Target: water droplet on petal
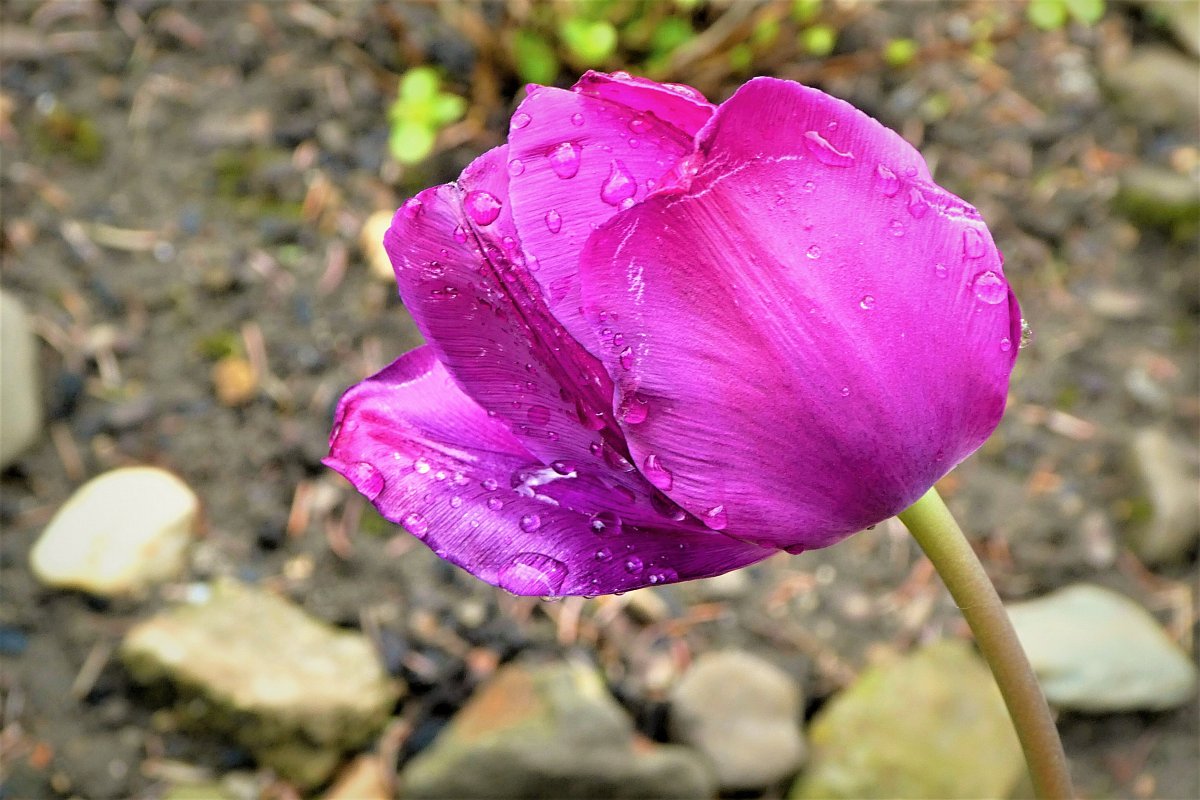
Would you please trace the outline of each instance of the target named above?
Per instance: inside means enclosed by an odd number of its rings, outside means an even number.
[[[905,236],[905,228],[904,223],[899,220],[893,219],[889,224],[890,233],[895,237],[899,238]]]
[[[412,465],[413,470],[419,474],[427,474],[431,469],[431,464],[426,458],[418,458]]]
[[[630,392],[623,395],[619,411],[620,419],[627,424],[639,424],[645,421],[648,415],[648,405],[643,397],[635,392]]]
[[[519,524],[521,529],[526,532],[533,532],[537,530],[541,527],[541,520],[538,514],[529,514],[521,517]]]
[[[639,116],[631,119],[628,123],[628,127],[631,132],[639,134],[645,132],[646,124],[645,119]]]
[[[502,500],[496,497],[491,497],[485,502],[488,508],[493,511],[499,511],[505,506]]]
[[[583,126],[584,122],[584,116],[580,113],[576,113],[572,115],[571,120],[572,124],[578,127]]]
[[[855,158],[852,153],[839,151],[817,131],[807,131],[805,135],[805,144],[810,153],[819,161],[827,166],[842,167],[850,167],[854,162]]]
[[[719,531],[725,529],[728,524],[728,516],[724,505],[717,505],[705,511],[701,518],[702,522],[710,529]]]
[[[929,209],[929,205],[925,200],[922,193],[914,187],[910,190],[907,208],[909,213],[915,218],[919,219],[925,216]]]
[[[663,466],[660,458],[655,454],[648,454],[644,460],[642,473],[655,486],[664,491],[669,491],[673,485],[673,474]]]
[[[841,396],[846,397],[850,396],[851,391],[848,386],[843,386],[840,390]]]
[[[819,259],[821,255],[821,251],[820,247],[816,245],[811,245],[806,251],[806,257],[813,260]]]
[[[634,556],[630,556],[625,560],[624,567],[627,573],[636,575],[642,572],[644,568],[644,564],[641,558]]]
[[[600,197],[605,203],[615,206],[620,206],[622,202],[633,197],[636,193],[637,187],[635,179],[625,166],[618,160],[613,160],[610,166],[610,173],[601,188]]]
[[[464,503],[463,498],[459,496],[453,496],[449,502],[451,507],[456,509],[461,508]]]
[[[816,183],[811,180],[807,180],[802,185],[802,190],[806,193],[812,193],[816,187]]]
[[[888,197],[892,197],[896,195],[900,188],[900,184],[899,180],[893,171],[883,164],[878,164],[876,171],[876,176],[881,190],[884,195]]]
[[[540,405],[532,405],[528,410],[527,414],[529,421],[536,425],[542,426],[547,424],[550,420],[551,414],[550,410],[546,406]]]
[[[581,153],[582,147],[574,142],[567,141],[561,143],[552,149],[547,157],[555,174],[562,179],[569,179],[574,177],[580,169]]]
[[[979,258],[985,255],[986,247],[982,234],[976,228],[966,228],[963,232],[963,251],[967,258]]]
[[[977,275],[973,282],[974,293],[978,299],[990,305],[1000,304],[1007,296],[1007,289],[1004,279],[994,271],[988,270]]]
[[[635,468],[631,462],[621,453],[610,444],[606,442],[603,446],[602,451],[602,455],[606,464],[615,470],[622,473],[632,472]]]
[[[870,295],[866,295],[861,300],[859,304],[860,308],[864,310],[869,310],[873,308],[875,304],[875,298]]]
[[[427,522],[422,515],[416,512],[412,512],[403,518],[402,523],[403,527],[410,533],[419,538],[423,537],[428,531],[429,527]]]
[[[456,226],[453,232],[453,237],[455,241],[461,244],[466,242],[468,237],[466,231],[462,226]]]
[[[1020,338],[1018,346],[1019,349],[1024,348],[1030,344],[1033,338],[1033,332],[1031,326],[1023,316],[1020,321]]]
[[[946,278],[948,275],[948,269],[945,264],[939,262],[935,264],[935,275],[940,278]]]
[[[609,511],[602,511],[592,515],[589,519],[589,526],[592,532],[597,535],[603,537],[614,537],[620,535],[623,527],[622,522],[619,516],[613,512]]]
[[[489,491],[495,491],[499,486],[498,482],[494,479],[489,478],[481,482],[481,486],[484,490]]]
[[[508,174],[513,177],[519,176],[524,172],[525,168],[524,162],[518,158],[514,158],[508,162],[507,169],[508,167]]]
[[[546,212],[544,219],[547,229],[553,234],[558,233],[562,227],[562,218],[558,211],[552,209]]]
[[[418,197],[413,197],[404,202],[402,206],[402,210],[405,216],[409,219],[414,219],[420,214],[423,209],[423,203]]]
[[[534,596],[553,597],[557,596],[568,574],[567,565],[547,555],[534,552],[524,552],[516,555],[497,572],[497,581],[500,587],[515,594]]]
[[[622,368],[626,370],[632,370],[634,363],[633,347],[627,346],[619,353],[619,362]]]
[[[371,501],[375,500],[383,490],[385,486],[385,479],[378,469],[372,464],[360,461],[350,465],[347,478],[361,494]]]
[[[678,574],[675,570],[668,568],[656,568],[647,578],[648,582],[653,585],[660,585],[677,581],[678,579]]]
[[[1000,342],[1000,350],[1003,352],[1007,352],[1011,350],[1012,346],[1012,341],[1007,337],[1003,337]]]
[[[606,562],[611,560],[613,555],[611,549],[605,547],[598,549],[595,553],[595,559],[600,562]]]
[[[657,513],[676,522],[681,521],[686,517],[686,512],[679,506],[667,497],[659,492],[655,492],[651,497],[651,505]]]
[[[501,201],[489,192],[478,190],[467,192],[464,202],[468,216],[477,224],[483,226],[489,225],[497,219],[500,213],[502,205]]]
[[[524,112],[518,112],[510,119],[510,130],[518,130],[524,128],[530,124],[531,120],[531,116]]]

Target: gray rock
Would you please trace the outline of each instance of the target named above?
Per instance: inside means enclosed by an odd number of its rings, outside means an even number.
[[[1197,668],[1148,613],[1129,598],[1092,584],[1077,584],[1037,600],[1012,605],[1007,609],[1049,702],[1060,708],[1088,712],[1107,712],[1168,709],[1186,703],[1196,692]]]
[[[794,774],[803,762],[805,747],[800,727],[803,704],[799,688],[790,675],[769,662],[749,653],[734,650],[704,654],[689,668],[671,696],[670,729],[673,740],[694,747],[709,757],[715,767],[721,789],[727,791],[762,789]]]
[[[430,748],[413,759],[400,774],[401,796],[408,800],[442,797],[446,800],[508,798],[515,800],[576,800],[650,798],[710,798],[716,794],[715,781],[702,757],[686,748],[658,745],[635,737],[632,723],[607,690],[598,673],[589,666],[570,662],[539,665],[513,664],[501,669],[459,712]]]
[[[1142,225],[1170,230],[1179,230],[1182,237],[1200,224],[1200,183],[1194,178],[1163,167],[1143,164],[1130,167],[1121,174],[1119,189],[1115,199],[1116,207],[1130,219]]]
[[[230,581],[212,585],[203,601],[174,607],[134,627],[122,642],[122,659],[135,679],[144,684],[169,683],[180,699],[175,711],[183,725],[231,737],[252,752],[260,762],[303,787],[317,786],[331,775],[344,752],[364,744],[385,724],[399,690],[385,673],[369,640],[360,634],[336,630],[275,595]]]
[[[1020,747],[997,687],[982,661],[965,642],[942,640],[894,663],[873,666],[826,704],[809,726],[810,762],[788,795],[793,800],[840,798],[1008,798],[1025,772]]]
[[[1194,60],[1170,47],[1148,45],[1134,48],[1125,62],[1110,66],[1105,72],[1104,78],[1120,110],[1133,122],[1147,126],[1178,126],[1193,131],[1200,116],[1200,73]]]
[[[1136,432],[1130,441],[1129,454],[1131,466],[1138,480],[1142,504],[1135,508],[1134,518],[1129,523],[1125,538],[1128,545],[1144,562],[1155,566],[1183,560],[1200,540],[1200,482],[1190,467],[1180,446],[1166,431],[1160,428],[1148,428]]]
[[[30,328],[27,314],[18,299],[0,290],[0,374],[3,378],[0,382],[0,469],[6,468],[36,441],[40,434],[43,420],[40,383],[37,359],[37,343]]]
[[[78,589],[99,596],[114,596],[139,592],[151,585],[176,577],[186,564],[186,549],[191,542],[199,508],[198,499],[186,484],[168,471],[152,467],[127,467],[108,471],[81,486],[55,514],[29,553],[32,572],[41,582],[54,587]]]

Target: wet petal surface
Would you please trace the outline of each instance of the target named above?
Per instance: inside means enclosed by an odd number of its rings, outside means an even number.
[[[692,520],[676,523],[662,517],[653,525],[636,524],[637,510],[595,475],[563,474],[538,462],[502,422],[491,416],[463,392],[429,347],[411,351],[379,374],[351,388],[339,403],[326,464],[344,475],[388,519],[401,525],[439,555],[485,580],[517,594],[545,596],[607,593],[717,574],[762,559],[773,552],[716,534]]]
[[[933,184],[920,155],[899,136],[842,101],[790,82],[756,78],[725,103],[701,136],[692,176],[613,220],[592,238],[582,260],[585,312],[593,328],[611,328],[625,346],[601,354],[618,391],[617,409],[637,398],[640,421],[623,423],[634,463],[658,486],[671,482],[666,494],[714,529],[794,550],[823,546],[901,511],[983,442],[999,421],[1020,333],[1019,310],[1004,278],[1000,255],[974,209]]]

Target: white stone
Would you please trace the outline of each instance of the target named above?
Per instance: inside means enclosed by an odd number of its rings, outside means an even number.
[[[383,238],[390,226],[394,214],[386,210],[381,210],[373,213],[367,218],[360,232],[360,247],[370,269],[372,276],[384,282],[390,283],[395,281],[395,274],[389,257],[383,245]]]
[[[1077,584],[1042,598],[1009,606],[1008,612],[1049,702],[1059,708],[1089,712],[1108,712],[1169,709],[1184,704],[1195,695],[1198,669],[1143,608],[1125,596],[1095,585]]]
[[[195,494],[175,475],[154,467],[127,467],[104,473],[79,488],[60,508],[33,547],[30,557],[32,570],[38,579],[49,586],[79,589],[102,597],[134,593],[178,575],[185,565],[186,549],[192,538],[199,507]]]
[[[693,747],[705,754],[713,764],[723,791],[734,791],[762,789],[795,773],[804,759],[805,747],[800,728],[802,707],[800,690],[792,677],[771,663],[749,653],[732,650],[705,654],[692,665],[671,695],[670,730],[674,740]]]
[[[6,468],[38,439],[42,425],[42,414],[37,356],[37,343],[30,328],[26,312],[21,304],[15,297],[0,291],[0,469]]]

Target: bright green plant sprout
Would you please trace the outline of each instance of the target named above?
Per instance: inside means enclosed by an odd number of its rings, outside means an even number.
[[[807,24],[813,22],[821,12],[822,0],[793,0],[791,11],[791,16],[794,21],[800,24]]]
[[[919,49],[917,43],[911,39],[902,38],[889,40],[883,49],[883,59],[890,67],[899,68],[909,65],[915,58]]]
[[[799,45],[808,53],[817,57],[823,57],[829,55],[836,45],[837,33],[833,27],[823,24],[818,24],[807,28],[799,33]]]
[[[431,154],[438,132],[462,118],[466,109],[466,103],[462,97],[443,90],[438,72],[432,67],[423,66],[410,69],[401,78],[396,100],[388,110],[390,124],[389,149],[393,157],[402,164],[411,165],[421,162]]]
[[[618,44],[618,35],[615,27],[607,20],[588,20],[581,17],[573,17],[564,21],[560,27],[559,33],[562,41],[573,60],[583,67],[595,67],[603,65],[615,52]]]
[[[1026,16],[1032,24],[1043,30],[1057,30],[1062,28],[1070,18],[1084,25],[1092,25],[1099,21],[1105,13],[1105,0],[1031,0],[1026,9]]]

